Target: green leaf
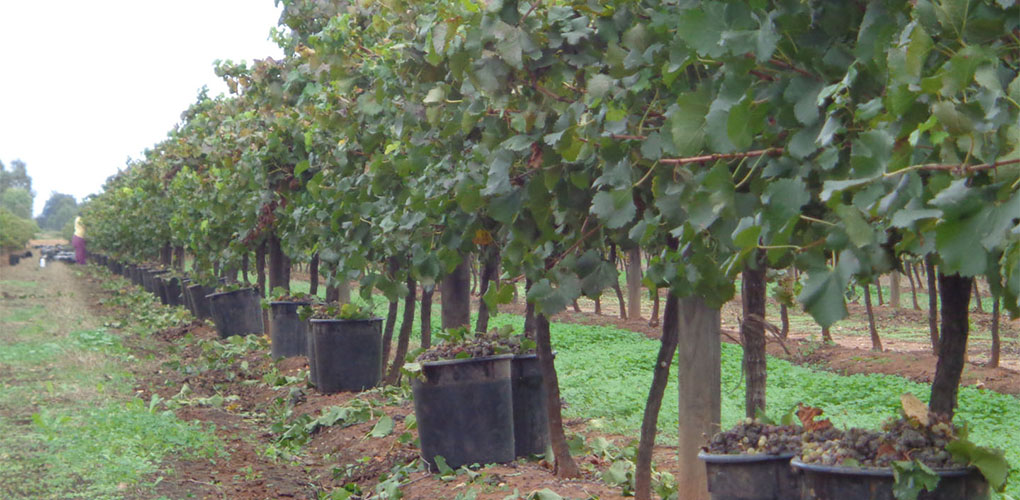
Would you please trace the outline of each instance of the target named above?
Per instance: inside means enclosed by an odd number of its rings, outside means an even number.
[[[660,159],[662,156],[662,138],[658,132],[651,132],[641,144],[640,151],[643,158],[652,161]]]
[[[524,35],[520,28],[514,27],[502,22],[499,22],[493,32],[496,39],[495,47],[501,58],[512,67],[518,69],[523,69],[523,51]]]
[[[445,458],[440,455],[435,455],[434,460],[435,464],[438,471],[441,476],[451,476],[455,474],[455,472],[448,464]]]
[[[929,204],[943,211],[946,216],[951,218],[971,214],[981,209],[985,204],[979,189],[970,188],[968,178],[962,178],[953,181],[951,184],[937,193],[929,202]]]
[[[295,165],[294,172],[294,177],[298,177],[305,171],[308,169],[310,164],[308,160],[302,160]]]
[[[597,74],[589,77],[587,84],[587,92],[589,97],[593,99],[597,99],[605,97],[615,80],[610,76],[603,74]]]
[[[1000,492],[1004,489],[1010,468],[1001,450],[980,446],[966,439],[959,439],[946,445],[946,450],[950,452],[954,459],[958,462],[977,467],[993,489]]]
[[[669,128],[677,154],[684,156],[689,156],[697,154],[703,151],[706,142],[705,129],[705,117],[709,109],[707,86],[696,92],[681,95],[677,100],[677,105],[669,120]]]
[[[490,285],[483,297],[482,297],[486,304],[490,310],[497,310],[498,306],[502,304],[509,304],[513,299],[514,286],[511,284],[498,284]]]
[[[391,434],[394,428],[394,420],[389,416],[384,414],[369,433],[369,436],[375,438],[380,438],[385,437]]]
[[[831,143],[833,136],[837,133],[844,132],[845,129],[839,119],[834,115],[830,115],[823,126],[816,139],[816,143],[821,147],[825,147]]]
[[[813,154],[818,148],[816,141],[818,135],[821,128],[820,124],[814,124],[816,125],[803,128],[797,131],[788,142],[786,150],[793,158],[800,159],[804,159]]]
[[[854,206],[840,204],[833,210],[843,222],[843,226],[852,244],[858,247],[864,247],[875,242],[875,232],[872,227],[864,218],[860,211]]]
[[[753,217],[743,217],[740,221],[731,236],[735,245],[740,248],[753,248],[757,247],[762,230],[761,226],[756,224]]]
[[[838,180],[828,180],[824,182],[822,194],[820,194],[820,199],[824,202],[832,198],[833,193],[837,193],[852,187],[854,187],[868,183],[875,179],[871,178],[864,178],[862,179]]]
[[[563,500],[563,497],[551,490],[547,488],[543,488],[542,490],[538,490],[534,492],[528,496],[528,500]]]
[[[306,185],[306,189],[314,198],[318,198],[320,190],[320,186],[323,178],[323,172],[319,171],[308,181]]]
[[[516,135],[504,141],[501,146],[512,151],[519,152],[529,149],[535,141],[533,138],[527,135]]]
[[[941,270],[947,274],[958,273],[964,276],[973,276],[984,273],[987,268],[987,252],[978,245],[982,237],[980,224],[969,218],[943,220],[935,227],[936,247],[940,257],[942,265]]]
[[[786,220],[800,215],[802,206],[810,202],[810,194],[803,180],[799,179],[778,179],[769,183],[765,189],[762,199],[769,212],[770,217],[774,217],[778,220]]]
[[[884,130],[870,130],[863,133],[853,142],[851,154],[851,164],[855,177],[861,178],[878,176],[883,172],[891,157],[893,149],[894,139],[892,135]]]
[[[905,208],[895,212],[892,218],[891,224],[893,227],[906,228],[912,227],[917,220],[936,218],[942,216],[942,211],[935,209],[915,209]]]
[[[513,154],[503,148],[494,155],[489,167],[486,186],[480,193],[484,196],[492,196],[506,194],[511,190],[509,171],[513,158]]]
[[[941,101],[932,105],[932,112],[949,133],[955,135],[963,135],[969,133],[974,130],[974,124],[972,119],[966,114],[960,111],[952,102],[946,101]]]
[[[858,270],[859,263],[854,255],[847,251],[840,253],[839,262],[835,268],[809,271],[803,290],[797,298],[820,326],[826,327],[847,316],[844,293],[850,281],[851,276]]]
[[[916,500],[921,491],[934,491],[940,480],[939,476],[921,462],[915,461],[895,461],[892,465],[894,476],[893,494],[897,500]]]
[[[620,228],[632,220],[636,214],[636,207],[633,202],[631,191],[627,189],[622,190],[606,191],[599,191],[594,197],[590,211],[604,222],[607,228],[612,229]]]
[[[513,192],[493,198],[489,203],[488,210],[488,214],[496,221],[506,225],[511,225],[516,219],[520,211],[522,203],[522,194],[518,189]]]
[[[426,96],[423,101],[426,104],[443,103],[446,97],[445,90],[440,85],[431,89]]]
[[[717,57],[725,53],[726,48],[721,42],[723,33],[729,29],[726,22],[725,5],[711,3],[703,4],[703,8],[697,8],[681,11],[677,21],[676,34],[691,46],[701,55],[711,57]]]
[[[575,275],[559,274],[556,288],[548,279],[543,279],[533,284],[527,295],[527,300],[537,306],[537,312],[550,316],[562,311],[580,295],[580,282]]]
[[[900,37],[900,46],[889,51],[887,62],[891,78],[898,83],[916,83],[921,77],[924,63],[934,44],[931,38],[920,24],[915,21],[908,24],[904,29]]]
[[[819,115],[819,107],[817,103],[818,95],[822,88],[822,83],[805,77],[797,77],[792,80],[784,92],[784,99],[788,102],[794,102],[794,114],[798,121],[805,125],[812,125],[818,121]]]
[[[727,118],[727,136],[737,150],[745,150],[751,147],[753,139],[754,124],[752,118],[751,107],[752,103],[750,99],[744,99],[744,100],[730,108],[729,114]]]
[[[776,49],[778,43],[781,38],[776,30],[773,22],[774,18],[778,16],[778,11],[772,11],[766,19],[762,20],[760,28],[757,32],[756,41],[756,62],[763,63],[769,60]]]
[[[605,483],[612,485],[628,484],[633,465],[629,460],[617,460],[605,471],[600,475]]]

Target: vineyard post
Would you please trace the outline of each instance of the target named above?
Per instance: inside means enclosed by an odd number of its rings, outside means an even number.
[[[681,300],[679,324],[679,356],[678,360],[679,428],[677,483],[679,487],[679,498],[691,500],[709,500],[706,467],[697,457],[700,447],[705,444],[705,436],[710,436],[720,431],[721,409],[721,319],[720,310],[707,305],[703,299],[696,297],[689,297]]]

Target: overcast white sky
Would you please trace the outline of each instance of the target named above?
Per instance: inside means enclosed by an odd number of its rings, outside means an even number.
[[[276,27],[280,11],[271,0],[0,0],[0,160],[8,167],[15,158],[25,162],[36,193],[34,213],[38,215],[52,191],[70,194],[80,200],[85,196],[99,191],[106,178],[123,168],[129,157],[139,158],[143,150],[164,139],[187,106],[194,102],[200,87],[208,84],[211,96],[227,91],[212,69],[215,59],[248,60],[281,56],[281,50],[268,39],[271,28]]]

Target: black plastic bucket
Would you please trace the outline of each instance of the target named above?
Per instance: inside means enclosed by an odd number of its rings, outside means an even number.
[[[214,293],[207,295],[209,306],[209,311],[220,337],[225,338],[235,335],[264,334],[264,329],[262,319],[262,313],[259,295],[255,288],[245,288],[228,292]]]
[[[177,277],[172,277],[164,280],[164,284],[166,300],[166,304],[170,306],[180,306],[185,304],[182,295],[181,280]]]
[[[140,271],[140,284],[144,290],[150,293],[152,292],[152,269],[144,269]]]
[[[270,303],[270,319],[271,351],[273,358],[283,358],[295,356],[303,356],[307,354],[308,332],[308,322],[299,318],[298,309],[302,306],[309,304],[305,302],[296,302],[274,301]]]
[[[208,287],[198,284],[192,284],[187,287],[187,292],[190,296],[190,299],[194,308],[193,314],[199,319],[207,319],[211,317],[209,302],[207,295],[215,291],[215,287]]]
[[[313,387],[318,387],[318,372],[315,360],[315,356],[316,352],[315,348],[314,335],[312,334],[310,321],[306,335],[306,356],[309,368],[309,382]]]
[[[546,395],[541,368],[536,354],[514,355],[511,367],[511,375],[513,406],[513,422],[515,457],[523,457],[546,453],[549,442],[549,430]]]
[[[158,276],[169,272],[169,270],[153,269],[149,269],[143,275],[143,285],[145,289],[157,297],[160,297],[159,290],[155,279],[154,278]]]
[[[806,464],[795,458],[791,462],[794,469],[800,473],[802,485],[800,499],[805,500],[894,500],[893,488],[894,478],[892,468],[868,468]],[[990,489],[988,483],[976,468],[961,468],[959,469],[936,469],[935,472],[940,476],[940,480],[934,492],[921,492],[917,500],[986,500],[990,498]]]
[[[382,319],[374,318],[367,320],[346,320],[314,319],[310,320],[310,333],[313,338],[313,356],[308,362],[315,367],[313,382],[320,392],[327,394],[343,391],[360,391],[376,386],[382,378]]]
[[[186,278],[182,278],[179,283],[179,286],[181,294],[181,299],[182,303],[188,310],[195,317],[195,312],[191,297],[187,290],[187,289],[192,283],[191,279]]]
[[[697,457],[706,464],[709,494],[712,500],[791,500],[800,498],[800,484],[799,477],[789,465],[793,454],[774,455],[758,454],[712,454],[700,452]]]
[[[142,286],[142,273],[145,269],[144,267],[135,265],[130,268],[130,275],[129,277],[132,282],[133,283],[138,286]]]
[[[167,293],[166,284],[166,280],[163,276],[159,275],[154,275],[152,279],[153,290],[154,294],[160,301],[164,306],[169,304]]]
[[[456,468],[463,465],[510,462],[515,459],[511,370],[512,354],[487,357],[439,361],[423,363],[421,376],[411,379],[422,457],[435,469],[435,456],[442,456],[450,467]]]

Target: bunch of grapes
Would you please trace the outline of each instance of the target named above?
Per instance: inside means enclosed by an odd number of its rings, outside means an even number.
[[[798,426],[784,426],[769,424],[753,419],[747,418],[728,430],[718,433],[710,440],[707,451],[714,454],[761,454],[776,455],[792,453],[796,454],[800,452],[802,428]]]
[[[805,433],[800,460],[806,463],[815,463],[825,465],[840,465],[849,460],[855,461],[861,465],[865,465],[869,456],[876,456],[878,450],[882,445],[884,441],[881,433],[865,429],[853,428],[844,431],[833,427],[822,431]]]
[[[421,362],[469,357],[473,358],[504,354],[525,354],[534,352],[534,348],[523,346],[523,337],[518,335],[506,335],[497,330],[484,333],[479,333],[459,341],[448,341],[440,343],[419,355],[417,359]]]
[[[424,352],[416,358],[421,362],[434,361],[449,359],[453,359],[469,357],[474,358],[484,357],[499,354],[507,353],[506,349],[502,349],[499,343],[495,342],[490,339],[478,338],[463,342],[457,342],[453,343],[447,342],[441,343]]]
[[[881,431],[852,428],[844,431],[833,428],[817,433],[805,433],[801,456],[802,462],[829,465],[854,464],[865,467],[890,467],[893,461],[918,460],[931,468],[946,468],[955,466],[951,455],[944,447],[956,438],[956,429],[948,420],[932,416],[929,424],[913,418],[901,418],[885,422]]]

